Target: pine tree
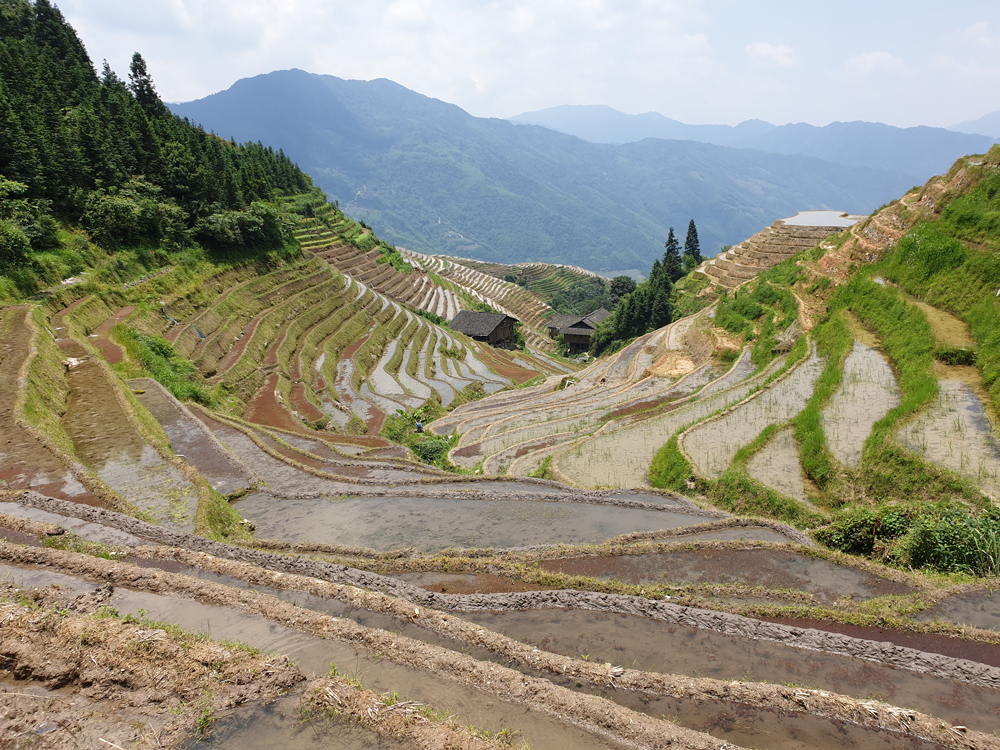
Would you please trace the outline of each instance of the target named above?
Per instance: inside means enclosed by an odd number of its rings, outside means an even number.
[[[164,116],[167,112],[166,107],[159,98],[145,62],[140,53],[135,52],[130,65],[130,83],[129,88],[148,117],[152,118]]]
[[[700,246],[696,226],[694,220],[690,220],[684,247],[683,258],[683,266],[685,273],[692,271],[702,263],[703,258],[700,252]]]
[[[663,257],[663,266],[668,277],[671,282],[675,282],[684,276],[684,271],[680,251],[679,244],[675,236],[673,227],[670,227]]]

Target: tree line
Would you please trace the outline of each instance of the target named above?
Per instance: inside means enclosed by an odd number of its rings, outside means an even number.
[[[270,203],[277,195],[307,191],[313,183],[284,153],[258,144],[238,144],[213,135],[171,114],[161,100],[141,54],[133,55],[128,81],[121,80],[106,62],[98,75],[78,35],[49,0],[0,0],[0,184],[6,185],[0,198],[0,263],[7,267],[32,261],[29,253],[57,246],[55,219],[87,228],[92,237],[106,248],[147,243],[183,244],[197,241],[211,247],[230,248],[282,242],[284,231],[277,210]]]
[[[675,283],[700,266],[703,261],[696,226],[693,218],[689,223],[682,253],[672,226],[669,230],[663,257],[654,261],[649,279],[637,285],[630,277],[616,277],[610,284],[610,297],[618,299],[611,316],[597,327],[591,339],[591,353],[598,356],[607,351],[617,348],[627,341],[668,324],[673,321],[673,309],[672,300]]]

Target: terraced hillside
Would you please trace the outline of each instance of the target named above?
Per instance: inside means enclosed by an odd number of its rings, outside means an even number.
[[[777,482],[797,441],[794,424],[772,435],[767,426],[806,412],[835,355],[828,322],[822,321],[821,262],[802,256],[581,371],[431,413],[431,435],[460,434],[449,457],[466,475],[442,472],[376,435],[385,415],[464,391],[504,387],[501,370],[468,343],[309,252],[280,262],[233,265],[204,276],[167,273],[95,294],[69,286],[41,304],[1,310],[4,445],[0,498],[0,634],[19,647],[5,652],[0,683],[4,733],[20,734],[51,725],[79,727],[62,744],[101,739],[122,747],[173,747],[209,730],[221,747],[328,742],[409,747],[706,748],[869,747],[996,748],[1000,621],[986,581],[966,583],[832,552],[798,528],[831,511],[811,488],[797,501],[791,488],[767,491],[810,514],[773,518],[776,504],[739,507],[722,489],[736,464],[754,488]],[[871,399],[894,375],[878,342],[844,310],[844,330],[859,340],[843,361],[848,383],[823,408],[836,410],[826,439],[837,462],[879,415]],[[649,488],[648,471],[674,433],[672,460],[690,460],[675,492]],[[89,660],[52,658],[82,641]],[[867,423],[848,418],[861,398]]]
[[[831,235],[841,234],[861,217],[852,217],[834,212],[824,211],[820,212],[802,212],[789,219],[780,219],[757,234],[704,262],[697,270],[707,276],[719,287],[732,289],[757,276],[761,271],[772,267],[806,250],[814,247]]]
[[[173,219],[169,233],[49,212],[49,201],[17,203],[20,219],[46,217],[59,247],[29,250],[40,277],[0,273],[9,304],[0,309],[0,747],[50,748],[251,748],[675,748],[999,748],[1000,612],[996,598],[995,434],[992,409],[1000,399],[997,233],[1000,151],[969,161],[837,239],[761,272],[755,279],[577,373],[542,352],[493,352],[443,328],[422,308],[404,304],[394,277],[420,278],[421,257],[408,258],[327,204],[283,154],[206,137],[145,102],[111,77],[97,84],[80,45],[75,80],[93,88],[125,136],[133,120],[205,149],[186,154],[232,192],[223,206],[192,199],[187,185],[146,183],[126,174],[113,194],[94,184],[86,201]],[[52,5],[12,2],[5,6],[0,42],[9,56],[43,50],[56,73],[53,39],[72,47],[74,36]],[[426,277],[467,304],[501,304],[531,320],[533,294],[450,260],[431,258]],[[99,151],[87,169],[113,176]],[[63,129],[54,145],[72,147],[75,134]],[[9,35],[33,32],[30,44],[9,44]],[[23,184],[0,180],[0,189],[19,196]],[[134,139],[153,159],[159,141]],[[40,95],[7,115],[48,101]],[[52,287],[29,299],[41,278]]]
[[[997,410],[1000,399],[1000,317],[992,207],[998,150],[961,161],[948,173],[861,221],[842,216],[849,229],[816,225],[812,215],[781,222],[737,247],[738,268],[725,256],[700,268],[723,292],[713,307],[641,337],[620,352],[581,371],[574,380],[487,399],[461,407],[432,425],[437,434],[455,434],[458,442],[449,455],[460,466],[516,476],[543,476],[588,489],[656,487],[703,495],[704,501],[727,511],[761,513],[799,525],[826,528],[819,536],[832,545],[889,561],[905,559],[945,569],[1000,572],[991,553],[974,541],[978,534],[992,534],[995,503],[1000,499],[1000,445]],[[899,528],[878,544],[850,541],[864,524],[880,524],[885,513],[899,517]],[[958,558],[942,551],[944,528],[956,522],[972,529]],[[860,497],[880,508],[870,517],[856,508]]]

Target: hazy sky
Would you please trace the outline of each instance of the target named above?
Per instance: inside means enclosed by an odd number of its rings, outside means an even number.
[[[133,51],[141,51],[165,101],[186,101],[224,89],[240,78],[291,67],[348,78],[389,78],[419,92],[455,103],[475,115],[504,117],[559,104],[605,104],[630,113],[653,111],[690,123],[734,123],[751,118],[822,125],[835,120],[872,120],[902,126],[922,124],[944,126],[1000,110],[1000,2],[993,0],[926,1],[844,0],[834,3],[792,1],[700,0],[534,0],[525,3],[467,0],[73,0],[55,0],[81,36],[98,68],[104,58],[123,76]]]

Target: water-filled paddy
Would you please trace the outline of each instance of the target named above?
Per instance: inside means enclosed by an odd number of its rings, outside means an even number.
[[[518,730],[537,747],[571,750],[575,748],[606,748],[609,744],[585,732],[548,716],[500,699],[493,695],[432,673],[396,664],[385,659],[371,659],[345,643],[321,638],[287,628],[258,615],[248,614],[220,606],[204,605],[197,602],[118,588],[108,603],[123,614],[140,615],[177,625],[191,632],[204,633],[217,640],[235,640],[269,652],[276,652],[287,656],[307,675],[325,676],[333,664],[342,673],[354,675],[369,688],[382,693],[398,692],[402,700],[415,700],[457,714],[463,721],[495,732],[507,727]]]
[[[985,493],[1000,500],[1000,444],[982,400],[972,385],[957,379],[941,379],[939,383],[939,393],[931,407],[905,424],[897,434],[900,442],[926,459],[958,473],[977,483]],[[948,368],[952,370],[960,370],[965,368]]]
[[[233,457],[222,450],[206,434],[194,418],[183,413],[159,388],[154,382],[147,380],[139,380],[128,383],[136,392],[136,398],[159,422],[170,440],[173,451],[194,466],[212,485],[220,494],[227,494],[248,487],[249,483]]]
[[[797,414],[803,409],[812,393],[813,386],[823,367],[823,361],[814,352],[811,357],[786,376],[744,404],[733,409],[729,414],[710,421],[689,431],[684,438],[683,447],[694,462],[696,470],[704,476],[716,478],[726,471],[737,451],[752,441],[767,425],[783,423]]]
[[[674,528],[704,522],[702,517],[664,511],[640,510],[579,503],[398,497],[278,500],[263,493],[254,493],[235,506],[240,513],[255,523],[258,537],[288,541],[358,546],[384,550],[413,547],[421,551],[433,552],[452,547],[482,547],[507,548],[559,543],[578,544],[599,542],[624,533]]]
[[[877,577],[860,570],[835,564],[828,561],[782,550],[756,549],[705,549],[701,550],[675,550],[642,555],[608,556],[585,556],[542,561],[541,567],[549,571],[616,579],[632,584],[677,583],[743,584],[777,590],[794,589],[809,592],[821,602],[833,602],[843,597],[860,600],[882,595],[908,593],[909,586]]]
[[[849,227],[854,225],[858,219],[850,217],[843,212],[828,210],[815,210],[813,211],[802,211],[791,217],[783,219],[784,223],[789,226],[824,227]]]
[[[888,362],[879,352],[860,341],[855,341],[853,349],[845,362],[841,386],[832,396],[822,412],[822,423],[827,439],[829,450],[838,461],[847,466],[860,466],[864,444],[871,432],[872,426],[900,402],[900,392],[895,376]]]
[[[1000,592],[983,591],[978,593],[952,597],[929,609],[920,614],[917,618],[923,621],[929,621],[940,620],[985,629],[1000,631]]]
[[[1000,693],[924,674],[918,674],[846,656],[794,648],[783,644],[751,639],[627,615],[575,610],[548,609],[520,611],[467,613],[466,619],[546,651],[648,671],[702,677],[801,685],[862,698],[875,698],[920,711],[945,720],[990,733],[1000,727]],[[802,747],[757,741],[757,747]]]
[[[805,482],[799,461],[797,444],[794,437],[792,428],[786,428],[777,433],[762,450],[755,454],[747,464],[747,474],[763,484],[799,501],[808,502]]]
[[[86,351],[76,342],[62,342],[65,354],[85,360],[68,371],[66,378],[71,390],[62,424],[73,442],[76,453],[106,484],[140,509],[152,513],[158,522],[185,530],[192,530],[197,506],[197,491],[178,469],[166,462],[153,447],[144,442],[130,422],[118,401],[113,388],[96,362],[88,359]]]
[[[586,487],[649,487],[648,473],[653,457],[674,433],[686,425],[707,417],[725,406],[737,403],[746,397],[755,385],[755,380],[741,382],[744,377],[737,366],[718,381],[702,390],[694,400],[662,415],[644,420],[638,423],[604,430],[558,456],[554,461],[561,472],[580,485]],[[766,372],[771,372],[785,361],[780,358],[769,366]]]

